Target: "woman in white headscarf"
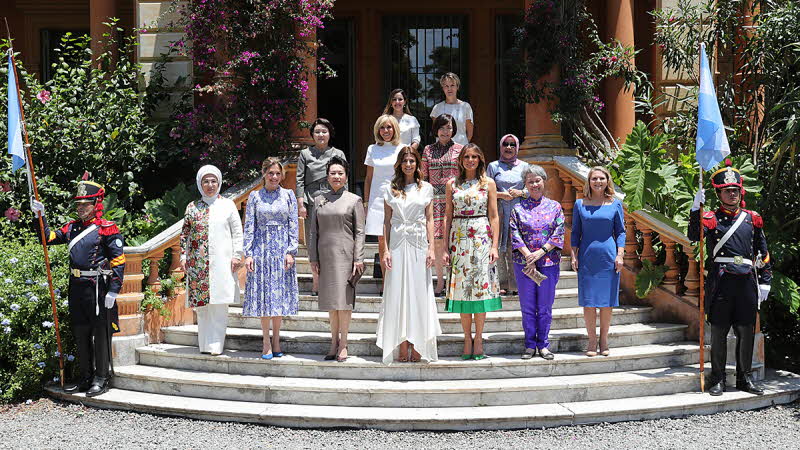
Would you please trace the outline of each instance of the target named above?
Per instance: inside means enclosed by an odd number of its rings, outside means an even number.
[[[219,354],[223,352],[227,321],[228,306],[239,298],[239,290],[237,273],[243,257],[243,233],[241,220],[235,204],[230,200],[219,195],[222,182],[221,172],[215,166],[205,165],[198,171],[196,180],[202,199],[191,203],[187,206],[181,234],[181,264],[186,274],[187,288],[187,304],[196,310],[198,325],[198,345],[201,353]]]

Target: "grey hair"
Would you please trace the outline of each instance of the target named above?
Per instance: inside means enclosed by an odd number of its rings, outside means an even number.
[[[539,176],[545,181],[546,181],[548,177],[546,172],[541,166],[534,164],[530,164],[522,170],[521,177],[524,184],[527,179],[528,175]]]

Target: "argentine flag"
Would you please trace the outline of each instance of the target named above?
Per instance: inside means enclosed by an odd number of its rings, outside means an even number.
[[[698,98],[698,115],[696,145],[696,160],[704,171],[708,171],[712,169],[731,153],[726,135],[713,83],[713,79],[705,49],[704,42],[700,48],[700,86]]]
[[[8,152],[12,157],[12,171],[15,172],[20,168],[26,165],[26,155],[23,144],[22,133],[22,124],[19,100],[16,85],[17,87],[12,57],[9,54],[8,59],[8,126]]]

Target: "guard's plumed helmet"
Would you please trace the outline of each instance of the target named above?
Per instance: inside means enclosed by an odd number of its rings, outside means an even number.
[[[98,219],[102,216],[105,191],[103,186],[95,182],[88,180],[89,175],[86,171],[78,184],[76,194],[73,198],[76,203],[95,203],[95,214]]]
[[[741,207],[745,207],[744,197],[746,192],[743,186],[743,178],[739,170],[733,167],[731,159],[726,159],[724,168],[718,170],[712,174],[711,181],[713,187],[717,190],[728,188],[732,188],[738,187],[740,190],[742,198],[741,203]]]

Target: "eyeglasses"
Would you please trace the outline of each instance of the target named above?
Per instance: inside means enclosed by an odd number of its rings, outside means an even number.
[[[512,142],[510,143],[508,142],[504,142],[502,145],[503,147],[516,148],[517,146],[517,144]]]

